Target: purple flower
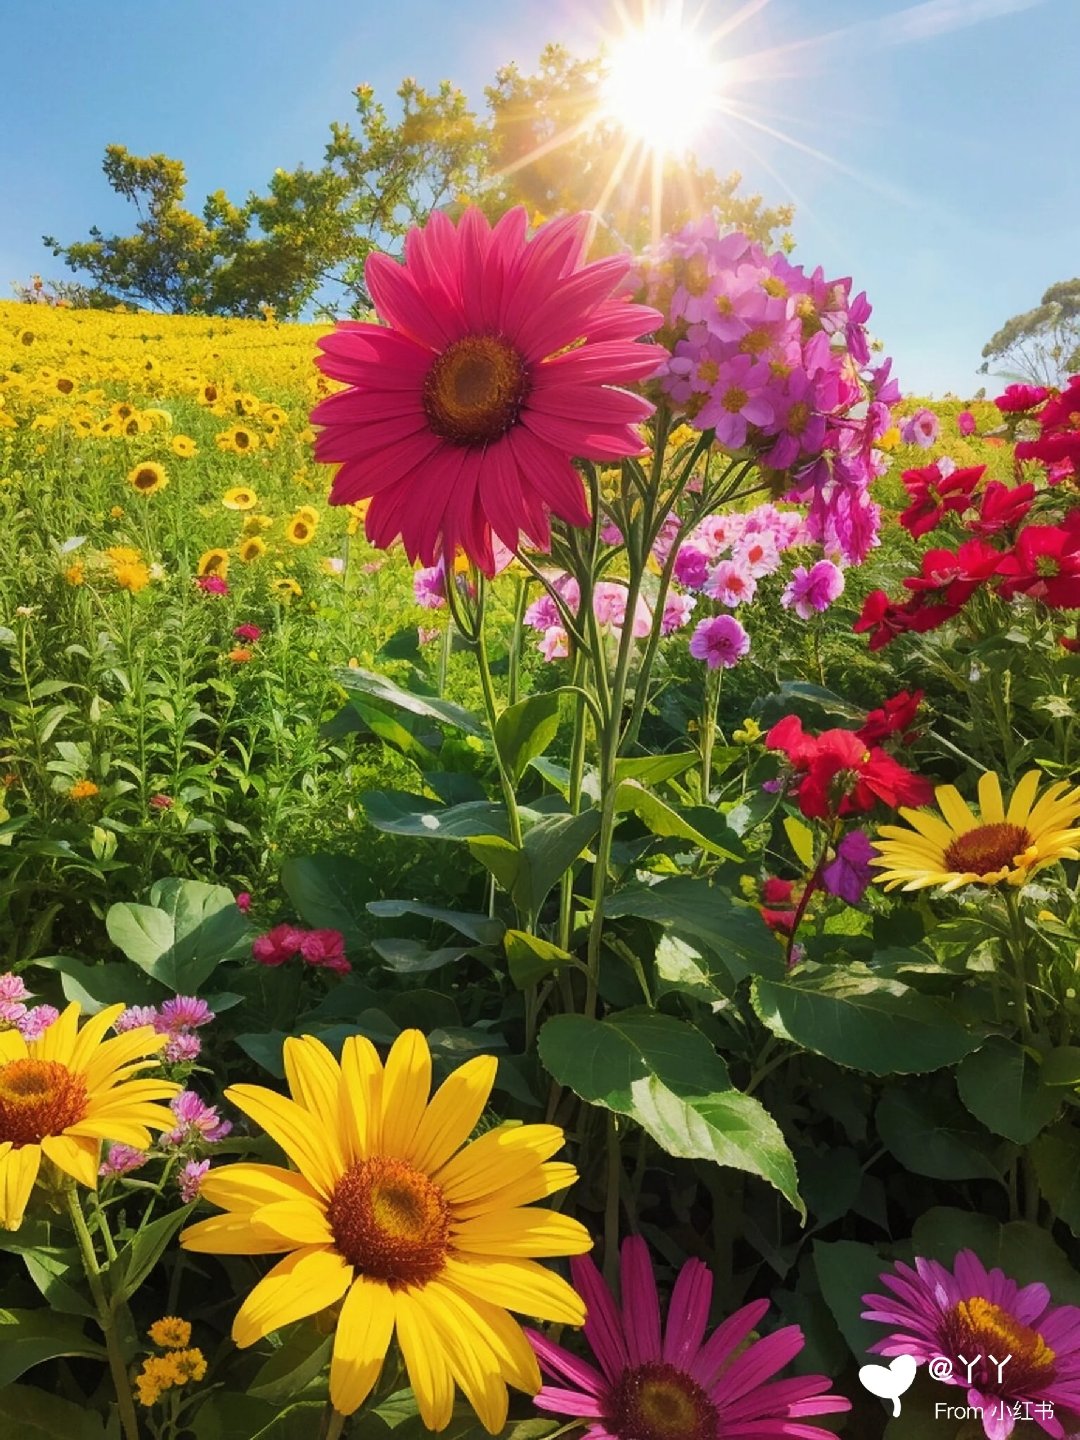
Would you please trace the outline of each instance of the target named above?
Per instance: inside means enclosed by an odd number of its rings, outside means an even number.
[[[192,1203],[199,1195],[203,1180],[210,1167],[210,1160],[193,1161],[193,1160],[186,1163],[177,1175],[177,1182],[182,1201],[186,1204]]]
[[[165,1046],[162,1052],[162,1057],[167,1064],[178,1065],[190,1063],[197,1059],[201,1050],[201,1042],[198,1036],[189,1032],[182,1032],[172,1036]]]
[[[145,1026],[152,1026],[156,1028],[159,1017],[158,1011],[155,1006],[137,1005],[126,1008],[117,1018],[113,1027],[117,1033],[124,1033]]]
[[[149,1155],[145,1152],[123,1144],[116,1143],[110,1146],[98,1172],[101,1178],[111,1178],[125,1175],[147,1163]]]
[[[40,1004],[27,1010],[25,1014],[16,1024],[25,1041],[39,1040],[44,1033],[59,1017],[59,1012],[57,1008],[47,1004]]]
[[[842,571],[830,561],[822,560],[813,565],[809,570],[802,566],[797,566],[792,573],[791,578],[781,597],[781,604],[786,608],[793,608],[800,619],[808,620],[814,612],[822,613],[843,591],[845,582]]]
[[[730,450],[738,450],[745,445],[750,424],[759,427],[768,426],[773,418],[773,407],[766,393],[773,379],[769,365],[753,361],[750,355],[738,354],[721,367],[711,396],[697,416],[697,423],[703,428],[714,428],[718,444]]]
[[[540,641],[538,647],[545,661],[551,664],[554,660],[567,658],[569,654],[569,637],[565,629],[557,625],[546,628]]]
[[[27,1013],[27,1007],[19,1001],[5,1000],[0,1000],[0,1030],[18,1028]]]
[[[693,610],[696,604],[694,597],[677,593],[669,593],[665,602],[661,625],[661,632],[665,637],[688,624]]]
[[[710,573],[705,590],[710,597],[727,606],[733,608],[752,600],[756,591],[756,580],[746,565],[734,560],[722,560],[715,565]]]
[[[186,1030],[195,1029],[210,1023],[215,1019],[215,1015],[205,1000],[197,997],[185,996],[177,996],[162,1003],[155,1027],[161,1033],[179,1034]]]
[[[446,603],[445,564],[440,560],[438,564],[432,567],[419,569],[414,573],[413,582],[414,597],[417,604],[426,609],[436,610],[443,607]]]
[[[926,449],[933,445],[938,436],[940,425],[937,415],[928,409],[922,408],[901,424],[901,437],[904,443]]]
[[[585,1423],[590,1440],[639,1440],[667,1435],[694,1437],[759,1437],[763,1440],[829,1440],[833,1432],[805,1423],[809,1417],[850,1410],[850,1401],[830,1392],[830,1381],[821,1374],[778,1380],[774,1377],[805,1347],[801,1329],[793,1324],[757,1340],[750,1337],[769,1309],[767,1300],[754,1300],[731,1315],[706,1339],[714,1277],[702,1261],[691,1259],[683,1265],[673,1288],[664,1325],[646,1241],[635,1235],[622,1242],[620,1273],[621,1307],[617,1305],[591,1258],[575,1255],[570,1262],[573,1284],[588,1306],[584,1334],[596,1361],[591,1364],[531,1328],[524,1331],[551,1383],[545,1384],[533,1400],[538,1409]]]
[[[708,578],[709,564],[709,557],[703,550],[692,544],[683,544],[678,551],[673,570],[675,580],[686,589],[699,590],[703,588]]]
[[[973,414],[967,410],[959,412],[956,418],[958,431],[962,437],[968,437],[975,433],[977,427],[977,423]]]
[[[710,669],[733,667],[750,649],[749,636],[741,624],[731,616],[723,615],[701,621],[695,628],[689,647],[691,655],[697,659],[705,661]]]
[[[194,1091],[184,1090],[172,1098],[168,1104],[179,1121],[174,1129],[162,1135],[162,1144],[177,1146],[194,1141],[215,1142],[225,1138],[232,1130],[232,1122],[220,1120],[217,1107],[206,1105]]]
[[[855,830],[844,836],[837,847],[835,858],[821,871],[822,886],[827,892],[844,900],[849,904],[854,905],[860,902],[873,877],[870,864],[876,852],[868,836],[861,830]]]

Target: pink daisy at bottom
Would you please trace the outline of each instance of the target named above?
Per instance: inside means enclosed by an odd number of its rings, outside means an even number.
[[[600,1369],[529,1329],[525,1330],[544,1371],[560,1384],[544,1386],[534,1399],[538,1409],[587,1421],[584,1440],[806,1440],[832,1440],[832,1432],[804,1422],[807,1417],[850,1410],[849,1400],[829,1392],[829,1379],[818,1374],[777,1381],[773,1377],[804,1347],[801,1329],[793,1325],[740,1349],[769,1307],[767,1301],[756,1301],[738,1310],[705,1340],[713,1283],[712,1274],[702,1262],[690,1259],[682,1268],[673,1289],[663,1332],[657,1292],[646,1242],[637,1236],[625,1239],[621,1253],[621,1310],[616,1304],[592,1261],[584,1256],[571,1259],[573,1283],[588,1307],[584,1331]]]
[[[879,1279],[891,1294],[865,1294],[862,1318],[889,1326],[892,1332],[870,1349],[885,1356],[910,1355],[923,1364],[944,1356],[953,1366],[947,1384],[967,1386],[966,1405],[982,1409],[982,1424],[987,1440],[1004,1440],[1013,1433],[1018,1415],[1031,1420],[1056,1440],[1075,1433],[1080,1413],[1080,1308],[1071,1305],[1053,1306],[1047,1286],[1037,1282],[1022,1287],[999,1269],[988,1270],[970,1249],[957,1253],[951,1270],[934,1260],[916,1258],[914,1268],[899,1262]],[[961,1357],[973,1362],[970,1380]]]

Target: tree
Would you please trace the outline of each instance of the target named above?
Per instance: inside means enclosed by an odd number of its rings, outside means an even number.
[[[1046,290],[1039,305],[1030,311],[1013,317],[993,336],[983,349],[984,362],[980,369],[981,373],[989,373],[991,360],[998,365],[997,373],[1039,384],[1059,385],[1068,375],[1080,372],[1080,278],[1055,283]]]

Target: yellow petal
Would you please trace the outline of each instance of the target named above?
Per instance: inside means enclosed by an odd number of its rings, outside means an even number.
[[[31,1043],[29,1049],[34,1058],[56,1061],[67,1064],[75,1045],[80,1011],[79,1005],[73,1002],[67,1006],[53,1024],[47,1028],[41,1037]]]
[[[248,1215],[225,1214],[213,1217],[190,1226],[180,1233],[181,1248],[201,1253],[262,1255],[267,1254],[280,1254],[297,1248],[291,1242],[272,1236],[267,1231],[256,1232]]]
[[[310,1246],[299,1250],[278,1262],[247,1296],[234,1319],[231,1336],[239,1347],[245,1348],[275,1330],[320,1311],[341,1298],[352,1279],[352,1267],[339,1255],[321,1246]]]
[[[565,1144],[562,1129],[551,1125],[506,1125],[495,1128],[467,1146],[447,1162],[434,1176],[451,1204],[465,1203],[520,1179],[542,1161],[546,1160]]]
[[[444,1273],[446,1280],[462,1293],[476,1296],[497,1306],[540,1319],[576,1325],[584,1324],[585,1304],[568,1283],[552,1272],[531,1260],[493,1260],[470,1256],[452,1257],[447,1260]]]
[[[397,1338],[422,1420],[428,1429],[436,1431],[444,1429],[451,1418],[454,1394],[453,1379],[447,1357],[438,1338],[426,1324],[423,1312],[416,1302],[416,1292],[403,1289],[393,1294]]]
[[[432,1098],[418,1126],[410,1147],[402,1156],[424,1173],[431,1174],[440,1167],[467,1141],[483,1112],[495,1080],[498,1062],[495,1056],[481,1055],[467,1061],[450,1074]]]
[[[531,1203],[572,1185],[577,1179],[576,1167],[566,1162],[549,1162],[534,1167],[508,1185],[481,1195],[474,1200],[455,1204],[454,1209],[455,1219],[462,1220]]]
[[[393,1335],[395,1314],[394,1295],[384,1283],[359,1275],[346,1295],[337,1324],[330,1374],[330,1396],[332,1404],[341,1414],[350,1415],[363,1403],[378,1380]]]
[[[123,1011],[125,1007],[120,1003],[105,1008],[85,1021],[72,1047],[68,1064],[70,1069],[77,1073],[83,1073],[89,1061],[96,1051],[113,1023]],[[152,1027],[141,1027],[147,1029]]]
[[[290,1090],[294,1099],[311,1112],[319,1124],[336,1135],[340,1128],[340,1097],[341,1071],[333,1055],[321,1041],[311,1035],[300,1038],[292,1037],[285,1040],[283,1048],[283,1061]]]
[[[978,783],[980,818],[984,824],[1004,823],[1005,817],[1000,783],[996,774],[987,770],[980,777]]]
[[[459,1296],[462,1303],[468,1306],[476,1324],[481,1328],[488,1343],[498,1358],[503,1376],[509,1383],[531,1395],[538,1391],[542,1382],[537,1357],[518,1322],[504,1309],[469,1295],[462,1295],[449,1283],[441,1282],[447,1291]]]
[[[89,1118],[67,1127],[64,1133],[69,1136],[86,1138],[99,1141],[103,1140],[128,1145],[134,1148],[144,1150],[149,1148],[152,1143],[152,1138],[148,1129],[143,1125],[121,1117],[106,1117],[102,1119]]]
[[[936,788],[935,795],[939,808],[956,835],[961,835],[975,828],[978,822],[954,785],[946,785]]]
[[[298,1198],[315,1199],[316,1191],[302,1176],[279,1167],[252,1163],[238,1163],[211,1169],[200,1184],[200,1195],[211,1203],[237,1213],[246,1215],[263,1206]]]
[[[505,1425],[508,1407],[508,1396],[498,1360],[468,1307],[461,1303],[459,1296],[435,1282],[413,1292],[415,1301],[427,1325],[439,1338],[443,1352],[449,1361],[452,1375],[490,1434],[497,1434]]]
[[[0,1227],[10,1230],[17,1230],[21,1225],[26,1206],[33,1190],[40,1166],[41,1150],[39,1146],[30,1144],[17,1148],[12,1147],[0,1157]]]
[[[343,1096],[342,1110],[344,1122],[344,1136],[350,1162],[365,1158],[379,1152],[381,1128],[381,1091],[383,1075],[382,1065],[374,1045],[364,1036],[350,1036],[344,1042],[341,1061]]]
[[[1027,824],[1041,776],[1037,769],[1025,773],[1015,787],[1010,802],[1006,818],[1009,823],[1022,826]]]
[[[383,1077],[381,1110],[382,1132],[379,1152],[394,1157],[402,1157],[411,1149],[430,1094],[432,1067],[430,1052],[426,1039],[419,1030],[409,1029],[398,1036],[389,1052]]]
[[[241,1084],[226,1089],[225,1096],[266,1131],[297,1166],[303,1175],[328,1199],[331,1195],[335,1184],[345,1168],[336,1136],[319,1132],[309,1112],[295,1102],[260,1086]]]
[[[100,1142],[96,1139],[62,1135],[44,1137],[41,1143],[42,1153],[67,1174],[91,1190],[97,1189],[100,1158]]]
[[[322,1208],[317,1202],[296,1199],[276,1202],[254,1211],[250,1217],[251,1224],[257,1233],[264,1231],[287,1240],[299,1246],[315,1245],[334,1246],[334,1237]]]
[[[907,807],[900,807],[899,813],[917,832],[933,845],[944,851],[955,837],[950,827],[938,816],[926,810],[914,810]],[[879,834],[900,835],[905,833],[899,827],[883,826],[879,830]]]
[[[159,1063],[157,1054],[169,1038],[165,1035],[158,1035],[149,1027],[140,1027],[102,1042],[84,1063],[83,1074],[89,1090],[109,1089],[126,1080],[133,1073]]]
[[[519,1209],[503,1210],[469,1220],[454,1227],[453,1244],[455,1250],[476,1254],[534,1257],[552,1257],[585,1253],[592,1248],[593,1241],[588,1231],[580,1222],[552,1210],[525,1207]]]
[[[27,1045],[22,1035],[15,1029],[0,1031],[0,1065],[19,1059],[25,1059],[28,1055]]]

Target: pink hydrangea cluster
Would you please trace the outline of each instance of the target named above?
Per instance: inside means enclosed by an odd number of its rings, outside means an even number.
[[[545,593],[527,608],[523,617],[525,625],[541,634],[537,647],[547,662],[567,657],[569,651],[569,638],[563,625],[559,610],[550,594]],[[628,589],[622,582],[601,580],[595,585],[592,598],[593,612],[601,630],[618,640],[626,624]],[[581,600],[579,584],[573,576],[563,573],[552,578],[553,586],[572,613],[579,613]],[[648,637],[652,626],[652,611],[645,599],[639,596],[631,623],[633,636],[639,639]],[[665,608],[663,620],[664,633],[669,633],[687,622],[690,612],[677,604]]]
[[[327,969],[339,974],[349,973],[352,967],[345,955],[344,938],[340,931],[329,929],[307,929],[286,923],[279,925],[255,939],[252,945],[252,956],[259,964],[275,968],[297,955],[310,967]]]
[[[157,1032],[169,1036],[161,1053],[165,1063],[177,1065],[191,1063],[199,1056],[201,1049],[200,1037],[194,1032],[215,1020],[215,1015],[205,1000],[190,996],[177,996],[162,1003],[160,1007],[141,1005],[129,1007],[120,1014],[114,1024],[114,1028],[119,1034],[144,1026],[152,1026]]]
[[[886,458],[874,443],[891,427],[890,405],[900,398],[889,360],[873,366],[866,323],[872,311],[864,293],[851,297],[851,279],[828,281],[820,267],[809,274],[780,253],[769,254],[740,231],[721,235],[712,216],[703,218],[668,237],[644,260],[640,274],[644,300],[664,312],[666,324],[658,338],[672,351],[655,380],[675,410],[702,431],[712,430],[721,448],[755,457],[764,469],[782,472],[787,498],[806,504],[809,536],[845,564],[860,564],[877,541],[879,510],[869,496],[869,483],[886,469]]]
[[[59,1012],[55,1007],[46,1004],[29,1006],[25,1002],[33,997],[21,977],[9,972],[0,975],[0,1030],[17,1029],[26,1041],[37,1040],[58,1017]]]

